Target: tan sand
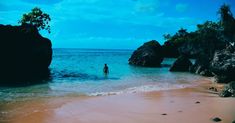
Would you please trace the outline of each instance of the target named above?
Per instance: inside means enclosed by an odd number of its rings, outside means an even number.
[[[232,123],[233,120],[235,120],[235,98],[222,98],[217,96],[216,94],[210,93],[206,90],[208,83],[197,87],[173,90],[141,93],[116,95],[108,96],[87,98],[87,97],[82,98],[80,97],[70,97],[46,99],[39,101],[34,101],[29,103],[19,104],[21,111],[17,111],[11,115],[11,117],[6,118],[1,122],[16,123],[212,123],[211,118],[218,117],[222,119],[221,123]],[[198,101],[201,103],[196,103]]]

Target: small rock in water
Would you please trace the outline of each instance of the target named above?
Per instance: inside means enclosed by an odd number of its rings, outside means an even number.
[[[162,113],[164,114],[160,114],[163,115],[168,115],[166,113]]]
[[[198,104],[201,102],[198,101],[194,103]]]
[[[214,117],[216,118],[212,118],[212,121],[217,122],[223,121],[218,117]]]

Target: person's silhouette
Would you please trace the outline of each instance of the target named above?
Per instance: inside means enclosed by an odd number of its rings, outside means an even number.
[[[104,66],[103,70],[104,74],[108,74],[109,73],[109,69],[107,65],[108,64],[104,64]]]

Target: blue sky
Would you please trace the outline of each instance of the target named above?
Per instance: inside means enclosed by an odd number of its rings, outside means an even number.
[[[52,19],[51,23],[51,29],[52,33],[48,34],[42,31],[42,35],[51,39],[54,48],[94,48],[117,49],[135,49],[146,41],[154,39],[158,41],[162,44],[164,41],[162,35],[166,33],[174,34],[181,27],[188,29],[188,31],[192,31],[196,29],[196,25],[207,20],[217,21],[219,17],[217,13],[219,7],[224,3],[229,4],[234,14],[235,14],[235,0],[0,0],[0,24],[9,24],[16,25],[23,13],[29,12],[35,6],[40,7],[42,10],[50,15]]]

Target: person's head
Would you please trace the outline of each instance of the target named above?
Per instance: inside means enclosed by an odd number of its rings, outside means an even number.
[[[104,65],[107,66],[107,64]]]

